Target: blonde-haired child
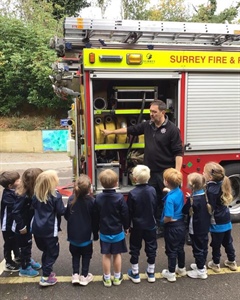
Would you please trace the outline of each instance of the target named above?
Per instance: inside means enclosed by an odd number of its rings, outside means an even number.
[[[107,287],[112,287],[111,274],[111,257],[113,257],[113,266],[114,272],[113,285],[120,285],[123,279],[123,276],[121,272],[122,262],[121,253],[127,252],[127,248],[125,238],[125,231],[127,231],[129,226],[129,214],[127,205],[123,195],[116,192],[116,188],[118,185],[118,176],[112,169],[104,169],[99,175],[99,179],[103,188],[102,193],[96,195],[95,206],[95,216],[97,224],[100,230],[100,242],[102,258],[103,274],[103,285]]]
[[[86,285],[93,280],[93,275],[89,271],[90,259],[91,261],[93,250],[92,239],[96,240],[98,239],[98,234],[94,230],[94,215],[93,217],[94,198],[90,195],[91,191],[91,181],[89,177],[85,174],[81,174],[76,181],[73,191],[73,195],[69,197],[68,202],[67,209],[65,214],[65,218],[67,221],[67,232],[69,244],[69,250],[72,256],[72,284]],[[80,258],[82,263],[81,274],[79,276],[80,265]],[[92,234],[94,234],[93,239]]]
[[[156,227],[156,220],[157,200],[156,191],[154,187],[147,185],[150,177],[150,169],[144,165],[137,165],[133,170],[132,176],[136,186],[134,189],[129,192],[127,201],[130,217],[130,253],[131,257],[130,259],[131,267],[128,271],[128,277],[135,283],[139,283],[141,280],[139,274],[139,267],[138,263],[143,240],[145,243],[145,250],[148,265],[146,271],[148,282],[155,282],[155,262],[157,246]]]
[[[14,222],[13,229],[17,234],[20,250],[20,257],[21,267],[19,272],[19,276],[24,277],[34,277],[39,275],[39,272],[37,270],[41,269],[41,264],[35,261],[31,258],[32,246],[32,233],[30,228],[30,224],[34,214],[34,210],[32,206],[32,199],[34,192],[35,183],[37,178],[39,174],[43,172],[40,168],[28,168],[22,175],[20,184],[16,190],[17,200],[14,205],[13,212],[12,211]]]
[[[233,239],[231,233],[232,225],[230,215],[229,207],[228,207],[232,200],[231,185],[229,178],[225,175],[225,171],[222,166],[215,162],[210,162],[205,165],[204,170],[204,176],[207,181],[207,194],[210,202],[213,208],[213,215],[211,219],[210,231],[211,235],[212,259],[213,260],[208,263],[208,267],[217,273],[220,272],[220,268],[221,246],[223,246],[227,255],[228,260],[225,260],[224,265],[227,266],[230,270],[235,271],[237,270],[237,264],[235,260],[235,250],[233,244]]]
[[[195,263],[191,264],[191,270],[187,272],[187,275],[192,278],[205,279],[208,277],[206,267],[205,265],[208,252],[208,235],[210,223],[211,213],[211,207],[208,201],[205,191],[205,180],[202,174],[194,172],[187,176],[188,187],[191,191],[191,194],[188,194],[186,203],[184,206],[183,211],[185,214],[189,214],[189,234],[191,239],[194,258],[195,258]]]
[[[181,172],[173,168],[169,168],[164,171],[163,175],[164,183],[165,187],[169,190],[167,194],[163,199],[164,205],[161,221],[164,225],[165,252],[168,258],[168,269],[164,269],[162,272],[162,276],[171,282],[176,281],[176,273],[181,276],[186,276],[185,259],[185,253],[184,249],[185,239],[185,235],[186,227],[183,219],[183,215],[182,210],[184,203],[184,198],[183,193],[179,186],[181,186],[182,182],[182,176]]]
[[[61,215],[64,215],[66,209],[62,201],[62,197],[56,190],[59,181],[56,170],[49,170],[43,172],[37,177],[32,204],[34,209],[34,215],[32,223],[32,230],[37,247],[43,252],[42,257],[42,276],[39,283],[42,286],[50,286],[57,283],[57,279],[52,271],[53,269],[53,265],[59,255],[59,249],[58,234]]]

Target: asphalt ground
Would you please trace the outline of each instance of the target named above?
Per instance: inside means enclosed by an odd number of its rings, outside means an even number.
[[[146,279],[145,272],[147,264],[143,246],[139,260],[140,270],[142,280],[140,284],[134,284],[128,279],[126,274],[130,265],[128,252],[122,255],[122,271],[124,275],[124,280],[120,286],[113,286],[109,288],[104,287],[102,281],[102,268],[99,241],[94,242],[94,251],[89,270],[94,276],[94,280],[85,287],[79,286],[72,286],[71,281],[71,256],[68,249],[69,245],[66,239],[66,221],[62,218],[62,230],[59,234],[60,250],[60,254],[54,266],[54,271],[57,275],[58,281],[57,285],[51,287],[43,288],[38,285],[40,277],[30,278],[19,277],[17,273],[4,272],[3,247],[2,235],[0,239],[0,300],[42,300],[46,299],[50,300],[81,299],[87,300],[98,299],[112,299],[116,300],[129,299],[171,300],[180,299],[188,300],[217,299],[222,300],[229,299],[234,300],[240,299],[239,280],[240,282],[240,266],[235,273],[224,267],[224,262],[226,255],[222,249],[221,272],[217,274],[208,269],[208,278],[204,280],[185,277],[178,277],[176,282],[171,283],[161,277],[161,270],[167,267],[167,259],[164,250],[164,241],[162,238],[158,239],[158,249],[156,261],[156,283],[148,283]],[[65,153],[51,154],[8,154],[0,153],[0,170],[12,169],[17,170],[21,173],[28,167],[42,167],[42,169],[56,169],[63,184],[70,182],[71,178],[71,162]],[[240,253],[240,235],[239,237],[240,224],[233,224],[233,234],[234,244],[236,251],[236,261],[240,263],[239,257]],[[185,245],[186,259],[186,268],[190,270],[190,264],[194,261],[191,246]],[[41,261],[41,254],[33,241],[32,257],[37,261]],[[208,261],[211,260],[211,248],[209,247]],[[127,236],[127,245],[129,245]]]

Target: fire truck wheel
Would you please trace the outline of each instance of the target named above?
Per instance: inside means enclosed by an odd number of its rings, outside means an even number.
[[[233,200],[229,206],[230,209],[231,219],[234,223],[240,222],[240,166],[239,162],[238,164],[234,163],[236,164],[231,164],[224,166],[226,174],[229,178],[231,182],[233,198]]]

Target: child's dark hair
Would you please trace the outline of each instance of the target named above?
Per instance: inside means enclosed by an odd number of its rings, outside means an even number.
[[[83,197],[90,193],[91,187],[91,181],[89,177],[90,176],[84,175],[86,174],[81,174],[75,183],[74,190],[74,197],[71,203],[71,206],[73,206],[76,202],[78,198]]]
[[[26,194],[29,198],[32,198],[34,194],[34,189],[36,181],[37,178],[39,174],[43,172],[43,170],[39,168],[30,168],[26,170],[25,170],[21,178],[21,182],[19,186],[17,187],[16,192],[18,195],[22,195]]]
[[[192,172],[194,173],[190,173],[187,178],[188,183],[188,187],[190,188],[192,192],[190,198],[190,202],[191,206],[189,210],[189,215],[192,216],[194,212],[193,211],[193,206],[192,208],[193,202],[193,196],[194,192],[204,189],[205,190],[206,184],[205,179],[203,175],[196,172]],[[211,215],[212,213],[212,208],[210,204],[209,203],[208,198],[206,192],[205,192],[205,196],[207,209],[209,214]]]
[[[1,184],[4,188],[8,188],[10,186],[8,185],[13,185],[17,179],[18,180],[20,178],[20,174],[16,171],[5,171],[0,174],[0,186]]]

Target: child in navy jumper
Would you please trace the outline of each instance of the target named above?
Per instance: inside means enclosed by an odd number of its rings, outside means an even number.
[[[50,286],[57,283],[57,279],[52,271],[55,262],[59,255],[58,231],[60,230],[60,221],[61,215],[64,215],[66,209],[63,203],[61,195],[55,190],[59,182],[59,180],[56,171],[52,170],[48,170],[41,173],[37,178],[32,203],[34,210],[34,216],[31,224],[34,237],[38,249],[42,251],[42,276],[39,283],[42,286]]]
[[[129,210],[130,220],[130,251],[131,259],[130,257],[131,268],[128,272],[128,277],[135,283],[139,283],[141,280],[139,274],[139,266],[138,264],[140,252],[143,239],[145,243],[145,249],[148,265],[146,272],[148,282],[155,282],[155,262],[157,246],[156,227],[156,219],[155,217],[157,209],[157,200],[156,191],[153,187],[148,185],[148,181],[150,177],[150,169],[144,165],[137,165],[133,170],[132,177],[137,186],[129,192],[127,202]]]
[[[122,260],[121,253],[127,252],[125,237],[125,233],[128,229],[129,223],[129,214],[127,205],[123,195],[115,191],[118,184],[118,176],[112,169],[106,169],[99,174],[99,179],[104,189],[103,189],[102,193],[96,195],[95,206],[95,211],[96,223],[100,230],[100,242],[102,258],[103,272],[103,285],[107,287],[112,287],[111,274],[111,257],[113,257],[113,266],[114,272],[113,285],[120,285],[124,276],[121,274]]]
[[[212,259],[208,264],[208,268],[212,269],[216,273],[220,272],[220,268],[221,246],[223,246],[227,255],[228,260],[225,260],[224,265],[228,267],[230,270],[235,271],[237,270],[237,265],[235,259],[235,250],[233,244],[233,239],[231,234],[232,226],[230,215],[229,207],[228,206],[232,201],[231,184],[229,178],[225,175],[225,171],[223,167],[217,163],[213,162],[210,162],[205,165],[204,170],[204,176],[207,181],[207,193],[208,197],[213,209],[213,215],[211,219],[210,231],[211,235]]]
[[[67,220],[67,230],[69,245],[69,250],[72,256],[72,270],[73,268],[72,283],[75,284],[86,285],[93,280],[93,275],[89,271],[90,259],[91,261],[93,250],[92,239],[97,240],[99,235],[94,230],[93,221],[94,219],[93,214],[94,198],[90,196],[91,188],[91,182],[89,177],[85,174],[81,174],[77,180],[74,188],[73,195],[69,197],[67,208],[65,215],[65,219]],[[80,258],[82,258],[82,265],[81,274],[79,277],[80,262]],[[94,232],[94,236],[92,236]]]
[[[195,263],[191,264],[191,269],[193,270],[187,272],[187,275],[192,278],[202,279],[206,279],[208,277],[206,267],[205,265],[208,252],[208,235],[210,223],[211,213],[211,207],[208,201],[205,191],[205,180],[202,174],[201,174],[195,172],[188,175],[188,186],[191,191],[191,195],[188,194],[186,204],[184,205],[183,212],[185,214],[189,214],[189,233],[192,243],[192,249],[195,260]]]
[[[20,260],[20,254],[16,236],[12,229],[13,222],[12,211],[16,200],[15,189],[20,183],[20,174],[15,171],[7,171],[0,174],[0,185],[2,185],[4,189],[2,194],[1,207],[1,227],[4,243],[3,248],[5,261],[6,261],[5,267],[5,271],[14,272],[19,271],[19,266],[17,262]],[[15,257],[15,261],[13,261],[12,256],[12,250]]]
[[[30,229],[30,225],[32,218],[34,214],[34,210],[32,206],[32,198],[34,193],[34,189],[35,183],[37,176],[43,171],[38,168],[30,168],[25,171],[22,176],[20,185],[16,188],[17,201],[15,202],[12,214],[13,215],[14,223],[13,229],[16,234],[18,241],[20,249],[20,257],[21,267],[19,272],[19,276],[26,277],[34,277],[40,274],[37,270],[41,268],[41,264],[35,261],[31,258],[32,246],[32,234]]]
[[[164,269],[162,272],[162,276],[170,282],[176,281],[176,273],[181,276],[186,276],[185,259],[185,250],[184,252],[185,236],[186,226],[183,219],[183,215],[182,210],[184,203],[184,198],[182,190],[178,187],[182,185],[182,176],[181,172],[173,168],[169,168],[164,171],[163,176],[165,188],[168,192],[166,196],[163,198],[164,206],[161,221],[164,225],[165,252],[168,258],[168,269]]]

